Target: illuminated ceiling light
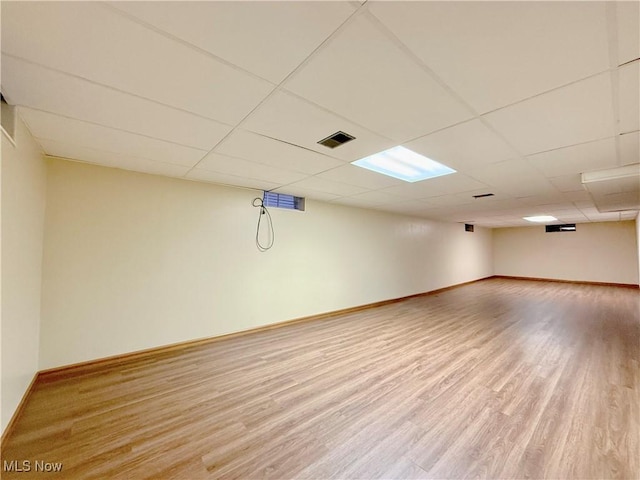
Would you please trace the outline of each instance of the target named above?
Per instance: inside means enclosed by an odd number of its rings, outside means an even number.
[[[397,146],[392,148],[361,159],[353,162],[351,164],[408,182],[415,182],[454,173],[457,171],[436,161],[401,146]]]
[[[536,222],[541,223],[548,222],[557,221],[558,219],[552,216],[546,215],[542,215],[538,216],[535,216],[523,217],[523,219],[532,222]]]

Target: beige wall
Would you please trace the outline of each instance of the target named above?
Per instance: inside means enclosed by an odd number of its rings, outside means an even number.
[[[638,261],[638,274],[640,278],[640,212],[639,212],[635,219],[636,233],[636,242]]]
[[[499,275],[630,284],[638,284],[638,251],[636,245],[636,233],[633,221],[578,224],[576,232],[546,233],[544,226],[493,229],[494,273]]]
[[[3,432],[38,368],[38,357],[41,289],[41,273],[45,208],[46,170],[39,148],[22,122],[17,121],[16,147],[2,133],[1,196],[2,229],[1,278],[2,293],[1,356],[2,389],[1,404],[1,424]]]
[[[43,311],[40,368],[47,368],[166,344],[238,331],[266,324],[417,293],[492,275],[491,231],[481,228],[468,234],[460,224],[447,224],[312,201],[308,201],[306,213],[271,209],[277,238],[272,251],[259,253],[253,243],[258,212],[250,203],[260,192],[191,182],[63,161],[50,162],[43,274]]]

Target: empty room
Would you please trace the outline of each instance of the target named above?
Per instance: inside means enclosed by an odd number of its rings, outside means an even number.
[[[1,478],[128,479],[640,479],[640,2],[513,2],[455,1],[1,2],[1,371]]]

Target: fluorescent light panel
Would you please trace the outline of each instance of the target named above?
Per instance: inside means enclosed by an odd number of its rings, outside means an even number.
[[[552,216],[545,215],[541,215],[539,216],[535,216],[523,217],[523,219],[532,222],[544,223],[545,222],[557,221],[557,218],[556,218]]]
[[[361,159],[353,162],[351,164],[408,182],[415,182],[427,179],[455,173],[457,171],[426,157],[401,146],[397,146],[392,148]]]

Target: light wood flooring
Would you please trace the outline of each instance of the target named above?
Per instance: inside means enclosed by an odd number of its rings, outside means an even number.
[[[31,460],[32,472],[3,474],[2,478],[182,478],[186,479],[473,478],[573,478],[578,479],[639,478],[640,296],[638,289],[502,279],[490,279],[433,295],[420,297],[368,310],[256,333],[131,362],[116,369],[38,383],[2,453],[2,461]],[[34,461],[63,462],[62,473],[34,473]]]

